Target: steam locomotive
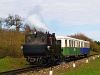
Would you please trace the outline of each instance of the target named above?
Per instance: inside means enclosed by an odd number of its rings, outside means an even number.
[[[49,64],[53,62],[55,62],[60,58],[61,54],[61,48],[59,43],[57,43],[57,41],[55,37],[55,36],[54,32],[53,34],[48,33],[50,32],[43,33],[45,32],[34,31],[36,32],[32,32],[26,35],[25,38],[25,44],[23,46],[23,52],[24,56],[27,60],[27,61],[31,63],[29,64],[37,64],[35,65],[41,64],[45,64],[49,63]]]
[[[55,33],[49,34],[51,33],[47,32],[33,31],[35,32],[31,32],[25,35],[25,44],[23,44],[23,50],[22,48],[24,56],[29,63],[33,65],[49,64],[57,63],[57,62],[66,60],[72,57],[85,56],[89,55],[90,51],[90,45],[88,41],[81,40],[65,36],[55,36]]]

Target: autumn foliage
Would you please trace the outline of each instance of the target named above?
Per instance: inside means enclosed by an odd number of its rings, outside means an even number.
[[[22,54],[22,50],[20,48],[21,46],[24,42],[24,33],[15,31],[1,30],[0,31],[0,57],[5,56],[19,57],[24,56]]]

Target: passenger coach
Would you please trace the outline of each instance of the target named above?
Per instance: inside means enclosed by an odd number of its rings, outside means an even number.
[[[64,57],[70,57],[83,56],[87,56],[90,52],[90,48],[89,50],[90,46],[90,43],[87,41],[77,39],[65,36],[56,36],[57,41],[61,44],[62,54]]]

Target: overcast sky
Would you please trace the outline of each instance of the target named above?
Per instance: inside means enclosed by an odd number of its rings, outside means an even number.
[[[35,13],[39,14],[39,16],[41,16],[42,21],[45,23],[50,30],[51,32],[55,32],[58,35],[69,35],[77,33],[82,33],[91,38],[94,40],[100,40],[100,0],[0,0],[0,17],[7,17],[9,13],[10,14],[17,14],[23,17],[24,18],[26,18],[31,15]]]

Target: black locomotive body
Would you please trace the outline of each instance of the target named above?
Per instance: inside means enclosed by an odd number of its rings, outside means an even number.
[[[61,47],[60,43],[56,41],[55,34],[56,33],[51,34],[48,32],[43,33],[45,32],[43,32],[36,31],[29,33],[25,35],[25,44],[23,44],[23,51],[24,57],[28,60],[26,61],[30,62],[30,64],[40,65],[41,64],[50,64],[58,61],[59,59],[60,61],[61,55]]]

